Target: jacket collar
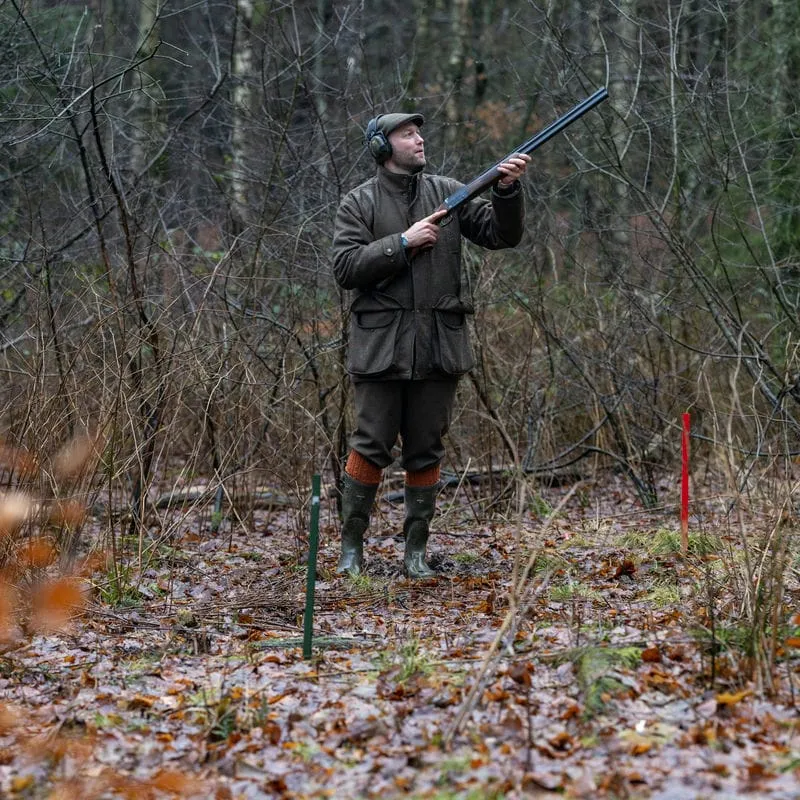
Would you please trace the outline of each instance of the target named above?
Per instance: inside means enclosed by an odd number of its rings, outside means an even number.
[[[411,195],[415,194],[421,173],[410,175],[392,172],[379,164],[377,172],[377,177],[380,184],[390,192]]]

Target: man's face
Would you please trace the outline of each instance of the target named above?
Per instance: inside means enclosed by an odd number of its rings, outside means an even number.
[[[412,121],[398,127],[389,134],[388,139],[392,147],[392,156],[386,161],[384,166],[391,171],[408,174],[414,174],[422,170],[426,163],[424,151],[424,141],[421,135],[419,126]]]

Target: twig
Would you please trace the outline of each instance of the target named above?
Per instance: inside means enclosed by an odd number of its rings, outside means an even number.
[[[448,747],[454,737],[458,732],[465,718],[473,709],[494,655],[506,632],[516,617],[519,605],[518,601],[527,582],[529,574],[539,555],[541,547],[537,547],[530,556],[517,584],[512,587],[509,608],[502,623],[483,660],[477,677],[462,705],[454,721],[443,737],[443,746]],[[582,484],[581,481],[572,487],[546,519],[543,524],[539,533],[540,538],[546,533],[552,522]],[[548,584],[553,571],[549,571],[544,577],[530,600],[535,599]],[[523,606],[529,606],[530,601]]]

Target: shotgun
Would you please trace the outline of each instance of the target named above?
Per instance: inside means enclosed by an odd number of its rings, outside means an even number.
[[[608,92],[606,88],[601,88],[536,134],[490,168],[475,178],[467,184],[446,198],[440,208],[445,208],[449,214],[497,182],[504,175],[498,169],[499,165],[517,153],[529,154],[571,124],[608,97]]]

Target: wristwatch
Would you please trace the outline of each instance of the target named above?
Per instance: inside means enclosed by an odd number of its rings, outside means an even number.
[[[408,245],[408,241],[406,236],[404,235],[406,234],[401,234],[400,239],[401,246],[403,249],[407,249]]]

